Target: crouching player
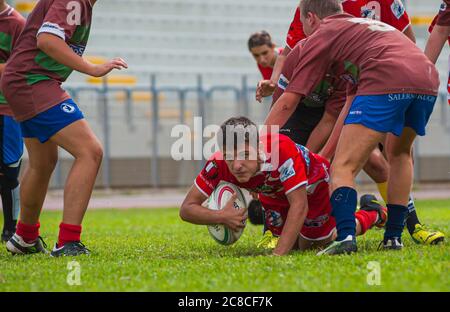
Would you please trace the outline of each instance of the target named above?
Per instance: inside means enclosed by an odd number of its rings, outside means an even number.
[[[85,214],[102,158],[102,146],[84,118],[82,112],[61,87],[61,83],[65,81],[74,70],[90,75],[100,77],[115,69],[127,68],[126,63],[120,59],[114,59],[102,65],[93,65],[84,60],[82,56],[87,44],[91,25],[92,7],[97,0],[40,0],[29,16],[23,31],[2,75],[2,90],[13,112],[15,119],[20,122],[22,133],[29,156],[29,165],[22,180],[20,217],[15,235],[8,241],[6,247],[12,254],[28,254],[42,252],[47,252],[39,236],[39,218],[51,176],[58,158],[58,147],[62,147],[75,158],[65,185],[63,219],[59,227],[59,236],[51,255],[56,256],[74,256],[90,252],[80,241],[82,220]]]
[[[321,156],[311,153],[304,147],[296,144],[285,135],[275,133],[259,136],[257,126],[245,117],[230,118],[222,125],[218,135],[218,144],[221,150],[213,155],[196,179],[180,208],[180,217],[185,221],[199,225],[222,224],[234,230],[239,228],[247,217],[245,210],[236,210],[232,208],[233,197],[223,210],[215,211],[203,207],[202,203],[209,197],[220,181],[230,182],[251,192],[258,193],[266,215],[266,227],[279,238],[273,252],[276,255],[285,255],[293,249],[305,250],[314,247],[322,247],[335,239],[335,221],[331,214],[328,178],[329,162]],[[358,235],[363,234],[374,225],[382,226],[386,219],[386,210],[380,206],[370,206],[355,213]]]

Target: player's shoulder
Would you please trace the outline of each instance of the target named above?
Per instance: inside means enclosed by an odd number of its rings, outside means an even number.
[[[284,158],[288,155],[292,155],[292,154],[297,152],[298,150],[295,142],[291,140],[288,136],[278,133],[272,133],[270,134],[266,134],[261,136],[260,140],[264,147],[266,151],[272,155],[278,154],[280,158]]]

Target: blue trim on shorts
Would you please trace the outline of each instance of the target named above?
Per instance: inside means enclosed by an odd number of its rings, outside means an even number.
[[[12,117],[8,116],[0,116],[3,118],[2,129],[2,141],[1,139],[2,144],[1,149],[2,147],[2,164],[7,165],[15,164],[22,158],[23,152],[23,141],[20,127],[19,123],[15,121]]]
[[[47,142],[51,137],[64,128],[77,121],[84,118],[83,114],[76,104],[72,99],[69,99],[39,114],[32,118],[21,123],[22,132],[23,138],[37,138],[42,143]]]
[[[390,132],[397,136],[401,135],[405,127],[413,128],[417,135],[425,136],[425,128],[428,122],[434,107],[437,97],[430,95],[403,93],[397,94],[369,95],[356,96],[352,104],[348,115],[345,121],[345,125],[350,124],[360,124],[366,127],[379,132],[386,133]]]

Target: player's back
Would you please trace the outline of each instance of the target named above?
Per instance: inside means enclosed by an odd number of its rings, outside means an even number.
[[[327,64],[331,64],[331,70],[342,78],[357,86],[357,94],[362,95],[396,93],[414,93],[435,95],[439,86],[438,73],[434,66],[417,46],[403,34],[391,26],[378,21],[354,17],[348,14],[339,14],[325,18],[317,31],[307,39],[309,48],[305,55],[310,52],[312,46],[319,45],[313,49],[316,53],[321,53]]]

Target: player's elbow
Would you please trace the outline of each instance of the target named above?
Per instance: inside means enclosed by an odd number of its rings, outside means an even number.
[[[183,221],[187,221],[187,209],[185,205],[183,204],[180,208],[179,212],[179,216]]]
[[[180,219],[186,222],[191,222],[190,211],[190,205],[187,203],[183,203],[180,208],[179,215]]]

